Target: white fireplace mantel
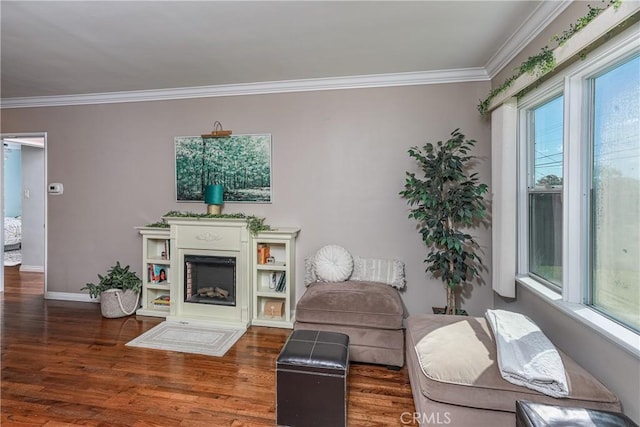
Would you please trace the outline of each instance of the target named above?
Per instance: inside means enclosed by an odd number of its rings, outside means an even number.
[[[168,321],[199,323],[213,323],[217,325],[245,329],[250,325],[251,319],[250,315],[251,311],[250,260],[249,254],[250,238],[246,220],[242,219],[210,218],[169,217],[165,218],[170,225],[171,253],[171,289],[172,301]],[[184,255],[236,257],[236,306],[229,306],[185,302],[184,276],[185,277]]]

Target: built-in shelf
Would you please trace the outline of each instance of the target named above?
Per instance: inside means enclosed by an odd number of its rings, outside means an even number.
[[[261,232],[252,238],[252,288],[253,294],[252,325],[288,328],[293,328],[295,320],[294,312],[295,296],[295,242],[299,229],[295,228],[280,228]],[[269,256],[269,262],[264,262],[264,257],[260,256],[259,248],[267,249]]]
[[[137,315],[160,317],[165,317],[169,314],[171,298],[171,286],[170,282],[171,278],[170,270],[171,260],[170,228],[150,227],[136,227],[142,237],[142,268],[141,272],[142,284],[141,306],[136,312]],[[156,284],[154,279],[161,270],[164,270],[165,277],[164,281]],[[159,301],[166,301],[167,297],[170,304],[160,304]]]

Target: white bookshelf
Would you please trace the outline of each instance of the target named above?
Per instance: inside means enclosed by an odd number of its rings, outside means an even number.
[[[295,295],[295,242],[299,229],[295,228],[278,228],[273,230],[263,231],[252,237],[252,254],[251,258],[252,280],[252,325],[286,328],[292,328],[295,321],[294,315]],[[261,263],[257,253],[260,245],[268,246],[273,262]]]
[[[141,306],[136,312],[137,315],[160,317],[165,317],[169,315],[170,305],[161,305],[154,301],[163,296],[168,296],[171,301],[171,277],[170,270],[171,262],[170,229],[157,227],[137,227],[137,229],[142,236],[142,268],[141,273],[142,285]],[[163,269],[166,275],[166,279],[162,280],[153,280],[153,276]]]

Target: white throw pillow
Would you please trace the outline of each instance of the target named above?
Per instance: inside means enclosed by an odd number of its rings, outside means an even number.
[[[327,245],[318,250],[313,258],[314,270],[318,280],[325,282],[337,282],[346,281],[350,277],[353,270],[353,259],[350,253],[343,247],[335,245]]]
[[[314,267],[314,256],[305,258],[305,276],[304,278],[305,282],[305,286],[309,286],[311,284],[319,281],[316,274]]]
[[[405,285],[404,263],[398,260],[374,259],[356,257],[354,260],[354,269],[350,280],[359,281],[367,281],[384,283],[398,289],[403,289]]]

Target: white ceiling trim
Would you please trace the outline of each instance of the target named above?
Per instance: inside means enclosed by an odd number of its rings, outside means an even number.
[[[514,33],[489,60],[485,67],[488,75],[493,78],[527,46],[537,36],[571,4],[574,0],[563,0],[559,1],[544,1],[537,7]]]
[[[0,109],[16,108],[45,107],[149,101],[170,100],[211,97],[251,95],[328,90],[420,85],[481,81],[491,80],[483,67],[418,72],[312,79],[308,79],[255,83],[222,85],[166,89],[69,95],[38,97],[8,98],[0,100]]]

